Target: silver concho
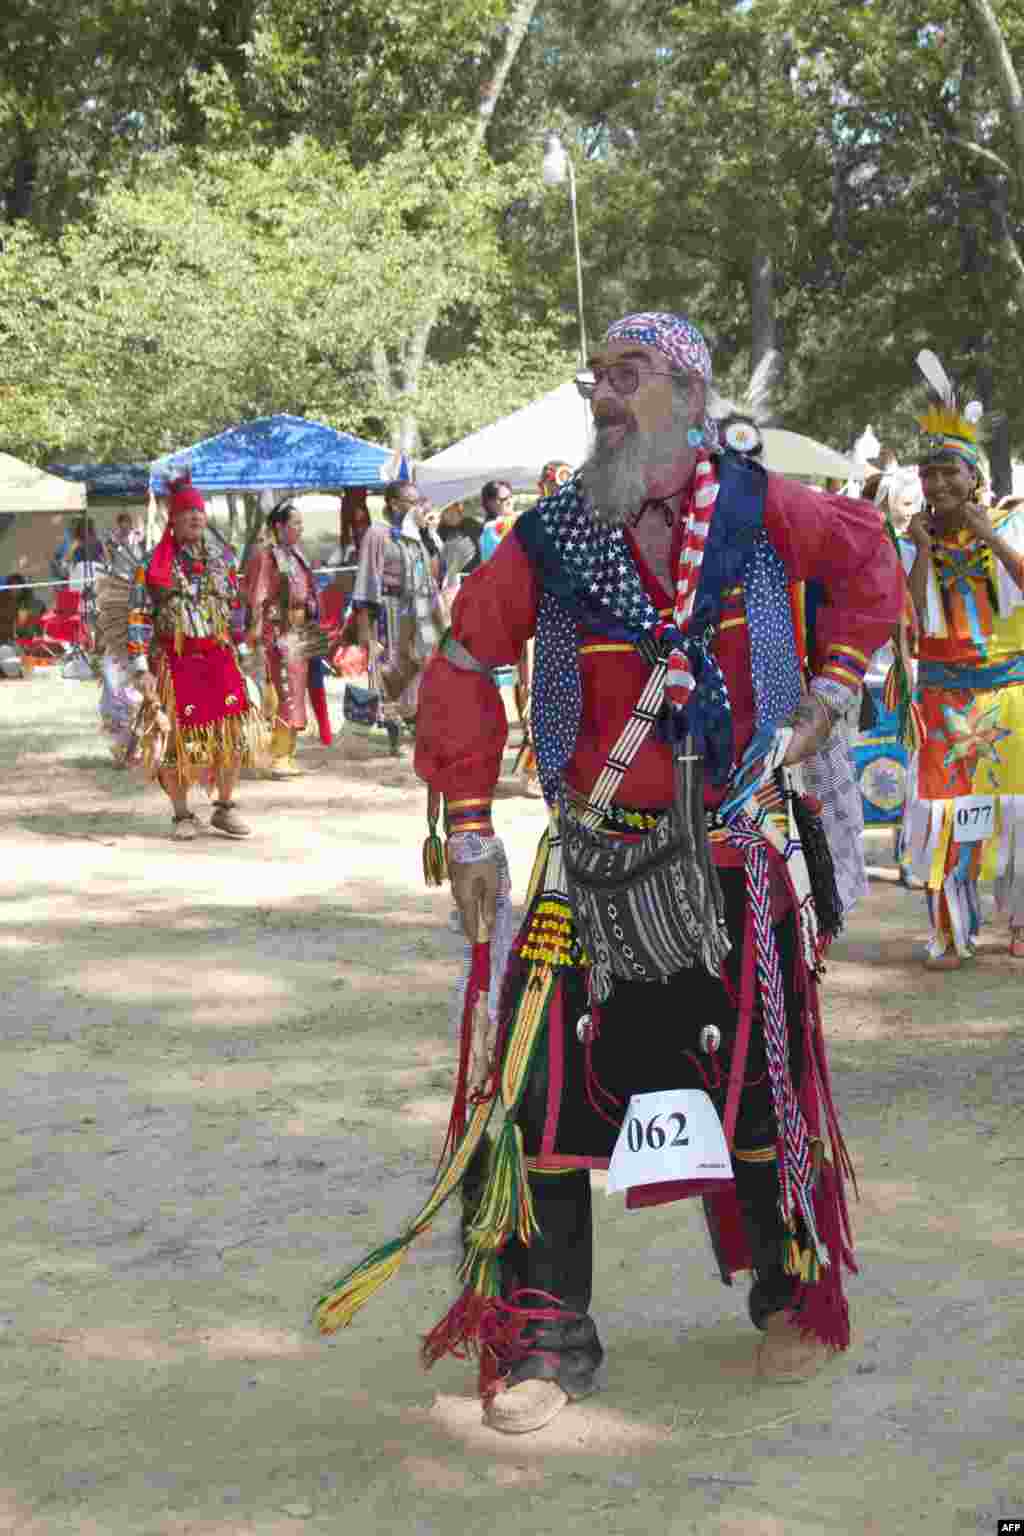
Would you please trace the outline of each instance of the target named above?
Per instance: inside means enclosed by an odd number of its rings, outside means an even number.
[[[590,1036],[592,1025],[592,1019],[590,1013],[583,1013],[577,1022],[576,1027],[577,1040],[581,1043],[586,1043]]]
[[[721,1032],[717,1026],[710,1024],[703,1027],[700,1033],[699,1040],[700,1050],[706,1054],[715,1054],[721,1046]]]

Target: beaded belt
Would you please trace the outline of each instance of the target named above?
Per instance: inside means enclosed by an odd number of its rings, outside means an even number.
[[[655,827],[669,808],[637,808],[613,803],[604,808],[603,816],[596,829],[608,834],[625,836],[641,834]],[[785,805],[781,793],[774,784],[766,784],[753,797],[752,813],[757,806],[782,828],[786,825]],[[720,842],[728,836],[728,830],[713,808],[705,811],[709,841]],[[563,787],[564,804],[570,812],[591,809],[588,799],[568,786]]]

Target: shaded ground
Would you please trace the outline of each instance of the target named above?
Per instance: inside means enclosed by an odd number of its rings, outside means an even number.
[[[246,843],[169,844],[163,797],[110,767],[94,722],[95,688],[43,676],[0,686],[0,1216],[0,1532],[5,1536],[285,1536],[321,1532],[620,1533],[729,1536],[994,1531],[997,1516],[1024,1513],[1024,1244],[1019,971],[994,924],[972,969],[937,978],[920,969],[923,909],[883,868],[830,965],[825,1007],[838,1099],[861,1179],[855,1349],[809,1387],[755,1384],[743,1291],[720,1286],[695,1208],[625,1214],[620,1198],[598,1201],[596,1315],[609,1353],[608,1388],[533,1438],[505,1441],[481,1428],[467,1369],[450,1363],[420,1374],[415,1342],[453,1297],[454,1232],[446,1221],[340,1339],[319,1341],[305,1322],[319,1288],[400,1225],[427,1193],[453,1078],[447,1001],[459,944],[446,924],[446,897],[421,887],[422,794],[406,763],[360,762],[304,744],[309,776],[293,784],[244,783],[243,804],[258,833]],[[499,811],[521,895],[542,821],[539,804],[510,795]]]

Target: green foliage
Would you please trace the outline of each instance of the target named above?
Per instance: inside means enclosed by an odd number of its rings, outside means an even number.
[[[1009,117],[965,0],[544,0],[534,8],[502,0],[190,0],[155,7],[145,0],[21,0],[0,53],[0,174],[8,215],[0,273],[0,439],[29,456],[153,454],[267,410],[301,411],[377,438],[415,438],[430,450],[561,380],[572,370],[578,328],[567,189],[540,187],[541,133],[556,128],[576,158],[588,335],[635,306],[689,309],[710,335],[722,388],[741,391],[751,366],[755,253],[770,273],[759,291],[785,364],[774,407],[781,421],[846,446],[869,419],[904,452],[913,446],[914,353],[927,342],[982,395],[1010,412],[1013,441],[1023,447],[1024,166],[1017,165]],[[1019,73],[1024,71],[1024,8],[999,0],[997,14]],[[485,140],[479,104],[505,79]],[[531,23],[518,53],[508,42],[523,17]]]
[[[373,344],[398,345],[416,316],[437,312],[458,321],[459,356],[431,359],[417,397],[432,438],[459,430],[492,401],[518,403],[552,375],[545,348],[530,366],[530,348],[483,318],[502,298],[494,213],[508,175],[480,173],[464,188],[459,169],[465,149],[455,133],[445,149],[411,140],[370,167],[356,171],[344,157],[303,138],[261,157],[220,151],[187,165],[176,154],[152,158],[144,185],[111,184],[88,220],[70,226],[56,243],[25,226],[14,230],[0,268],[0,345],[5,362],[0,394],[0,437],[22,454],[86,452],[112,458],[164,451],[248,417],[284,410],[313,416],[374,437],[387,436],[386,403],[375,391],[368,361]]]

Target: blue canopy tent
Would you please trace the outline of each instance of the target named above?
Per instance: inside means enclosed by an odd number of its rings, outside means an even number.
[[[149,487],[149,466],[147,462],[137,463],[80,463],[48,466],[50,472],[77,483],[85,484],[89,497],[112,498],[146,501]]]
[[[407,461],[391,450],[316,422],[281,413],[244,423],[188,448],[163,456],[150,466],[150,488],[159,496],[167,493],[169,472],[188,466],[193,483],[201,490],[209,493],[338,490],[348,487],[371,487],[395,479],[410,479]]]

